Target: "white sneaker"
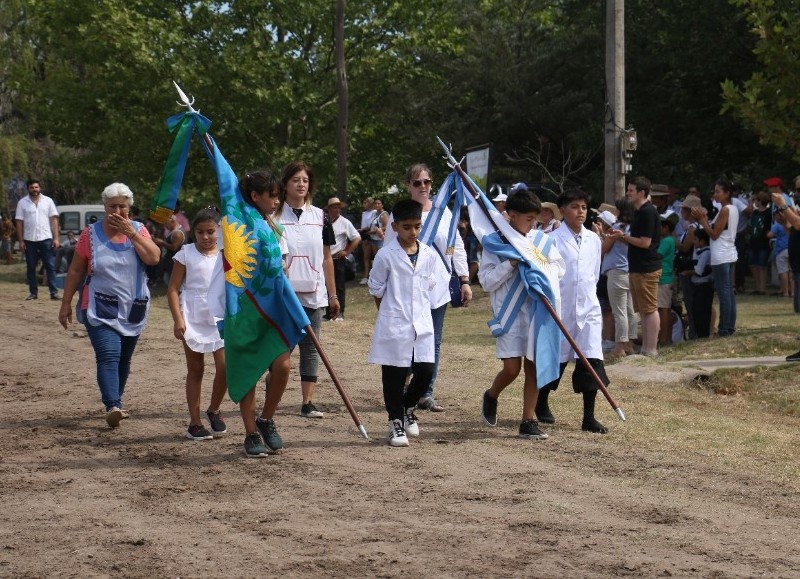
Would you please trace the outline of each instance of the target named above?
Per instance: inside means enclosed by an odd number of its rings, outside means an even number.
[[[414,413],[414,407],[406,409],[403,424],[405,432],[407,436],[415,437],[419,436],[420,431],[418,423],[418,419]]]
[[[368,282],[368,278],[365,277],[361,279],[359,283],[361,285],[366,285]]]
[[[390,446],[397,447],[405,447],[410,446],[402,422],[398,419],[388,421],[388,441]]]

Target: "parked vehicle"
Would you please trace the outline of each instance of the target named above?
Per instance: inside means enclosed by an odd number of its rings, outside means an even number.
[[[77,236],[87,226],[105,217],[105,212],[102,204],[93,204],[89,205],[60,205],[56,207],[59,213],[59,219],[60,241],[63,243],[66,239],[66,235],[67,231],[73,231]]]

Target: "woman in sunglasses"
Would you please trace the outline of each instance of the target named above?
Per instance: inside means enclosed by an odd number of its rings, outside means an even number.
[[[451,300],[449,285],[452,270],[458,275],[461,285],[461,297],[463,306],[467,307],[472,298],[472,294],[469,282],[469,273],[467,255],[460,235],[455,235],[455,253],[451,256],[447,256],[447,239],[451,221],[453,217],[450,211],[446,209],[435,233],[433,248],[443,261],[445,268],[440,268],[442,279],[438,280],[431,299],[432,317],[434,328],[435,352],[435,363],[430,385],[418,404],[418,408],[438,412],[444,411],[443,407],[435,401],[433,391],[438,371],[444,319],[448,304]],[[432,184],[432,172],[426,164],[414,164],[406,171],[406,186],[411,198],[421,204],[423,208],[422,221],[423,227],[432,208],[431,194]],[[385,229],[385,243],[387,244],[397,235],[390,226]],[[393,218],[389,217],[389,223]]]

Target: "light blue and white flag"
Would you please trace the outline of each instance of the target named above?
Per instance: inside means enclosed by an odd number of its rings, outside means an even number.
[[[525,300],[530,298],[532,302],[529,336],[529,357],[535,361],[537,373],[537,384],[540,389],[559,377],[560,342],[563,337],[558,325],[543,303],[543,299],[547,299],[560,316],[560,294],[557,281],[564,273],[564,263],[552,239],[545,233],[538,231],[530,239],[514,229],[480,189],[472,182],[473,187],[478,193],[477,199],[463,192],[463,184],[458,178],[457,188],[462,190],[456,197],[464,200],[468,207],[472,229],[484,250],[507,259],[519,260],[518,273],[500,310],[488,324],[494,337],[506,333],[521,309]]]
[[[458,192],[457,185],[461,182],[454,171],[445,179],[432,203],[432,207],[420,231],[419,240],[438,251],[449,273],[452,273],[452,261],[450,257],[454,253],[460,207],[464,205],[463,198],[463,188]],[[443,255],[439,249],[434,245],[437,232],[438,232],[443,218],[449,211],[448,204],[455,193],[454,215],[450,216],[450,223],[448,231],[446,250]]]

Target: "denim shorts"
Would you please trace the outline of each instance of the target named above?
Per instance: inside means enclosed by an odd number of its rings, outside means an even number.
[[[750,249],[748,252],[748,263],[750,266],[761,267],[767,267],[770,253],[770,251],[767,247],[763,249]]]

